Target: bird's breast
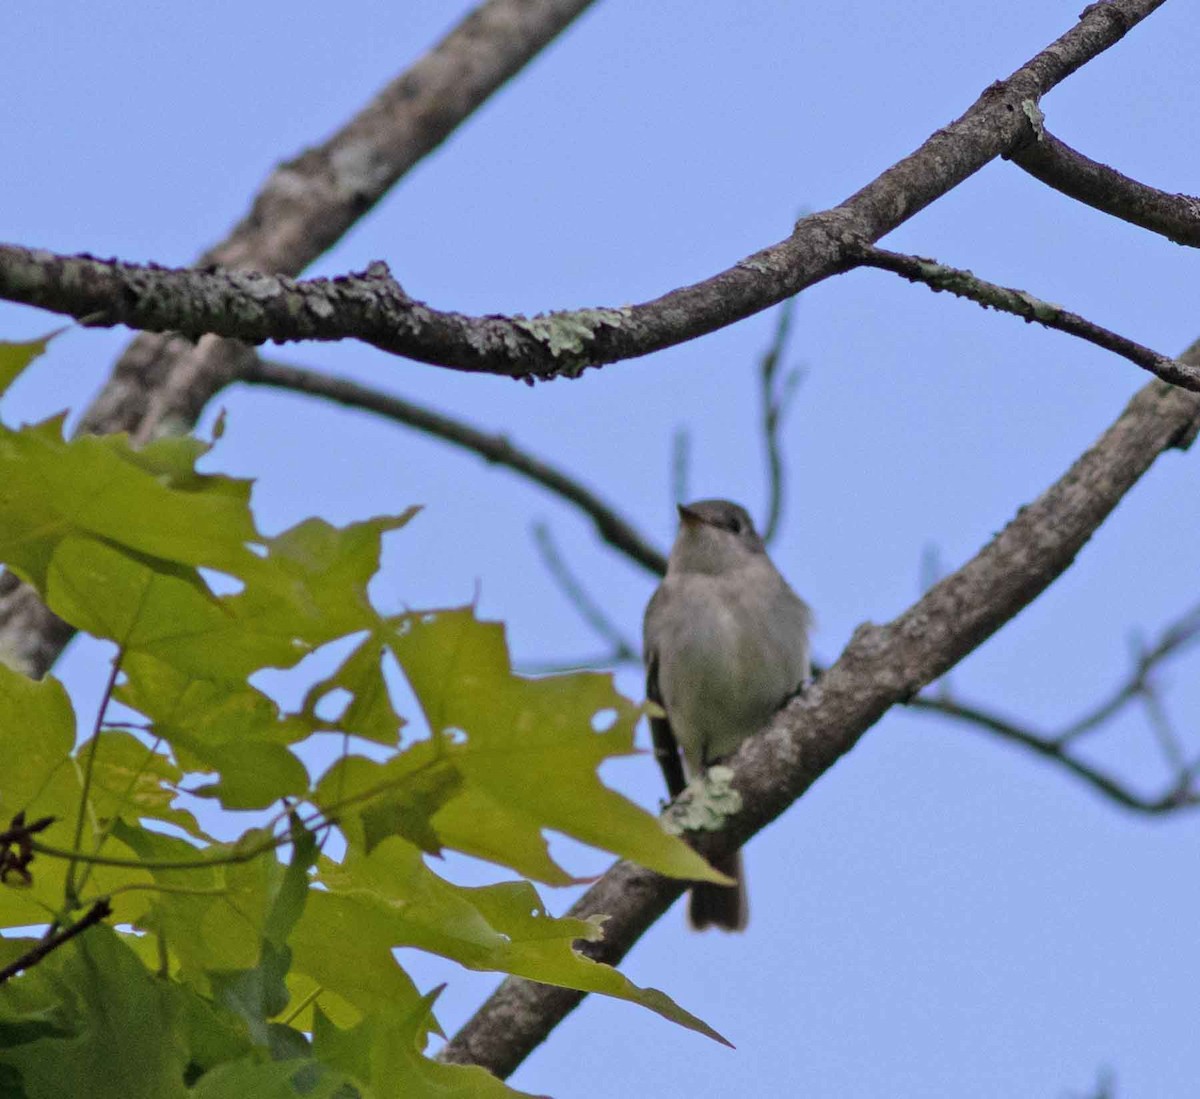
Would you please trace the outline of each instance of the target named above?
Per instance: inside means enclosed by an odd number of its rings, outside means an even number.
[[[786,698],[796,690],[808,674],[807,610],[777,574],[765,577],[681,577],[666,581],[666,598],[655,625],[660,690],[672,727],[693,775],[709,763],[732,752],[744,738],[759,730]]]

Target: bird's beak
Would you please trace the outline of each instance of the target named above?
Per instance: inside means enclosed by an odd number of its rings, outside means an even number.
[[[703,524],[705,521],[700,514],[685,505],[679,504],[677,508],[681,522],[686,526],[693,527]]]

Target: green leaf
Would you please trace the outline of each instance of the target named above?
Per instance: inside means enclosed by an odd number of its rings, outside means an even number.
[[[339,1069],[380,1099],[403,1095],[407,1099],[486,1099],[527,1095],[515,1091],[479,1067],[442,1064],[426,1058],[422,1053],[432,1006],[441,990],[437,989],[406,1010],[391,1009],[378,1012],[352,1028],[339,1030],[319,1008],[314,1019],[313,1050],[318,1059]]]
[[[270,1047],[269,1019],[285,1010],[290,998],[285,979],[291,962],[289,949],[264,941],[257,965],[247,970],[211,972],[209,979],[216,1002],[244,1020],[251,1039],[255,1045],[265,1049]]]
[[[440,855],[442,850],[440,838],[431,823],[431,818],[446,804],[462,790],[462,775],[450,762],[442,760],[412,775],[412,780],[403,787],[402,792],[386,794],[371,800],[362,812],[363,846],[368,853],[382,840],[392,835],[403,837],[426,853]]]
[[[184,1075],[188,1060],[186,1047],[176,1026],[180,1012],[171,984],[154,979],[114,931],[100,924],[89,929],[14,984],[37,983],[54,1002],[54,1016],[63,1033],[38,1037],[33,1040],[0,1049],[0,1063],[17,1073],[26,1099],[61,1099],[65,1096],[86,1096],[90,1099],[185,1099]],[[0,1011],[11,994],[6,986],[0,989]]]
[[[336,896],[322,890],[313,890],[289,941],[292,951],[291,988],[294,1002],[304,997],[309,991],[319,988],[321,1009],[341,1023],[352,1024],[365,1017],[396,1008],[411,1007],[421,999],[417,989],[392,954],[392,935],[388,919],[348,897]],[[303,1027],[307,1012],[293,1022]]]
[[[374,936],[394,947],[409,946],[448,957],[471,969],[498,971],[581,991],[596,992],[643,1005],[670,1020],[728,1045],[724,1038],[657,989],[640,989],[615,969],[588,959],[572,947],[577,940],[597,941],[603,937],[602,919],[550,918],[532,885],[523,881],[476,888],[452,885],[431,871],[415,847],[392,837],[366,855],[351,849],[343,865],[322,864],[321,879],[329,891],[316,894],[341,904],[348,923],[372,927]]]
[[[244,1020],[252,1040],[258,1045],[270,1048],[278,1060],[277,1047],[281,1042],[288,1046],[299,1040],[299,1034],[282,1025],[270,1025],[270,1020],[284,1011],[290,999],[286,978],[291,962],[291,952],[286,940],[302,914],[309,891],[309,870],[315,861],[317,852],[315,839],[293,814],[291,821],[292,859],[282,874],[274,873],[268,887],[269,899],[261,931],[261,950],[258,962],[253,968],[236,972],[210,973],[210,982],[217,1000]]]
[[[150,558],[192,567],[205,566],[239,576],[258,561],[247,545],[259,540],[248,508],[250,482],[196,473],[192,467],[199,452],[194,439],[165,439],[135,451],[126,435],[84,436],[68,441],[63,440],[61,419],[16,432],[0,428],[0,558],[13,566],[40,590],[46,564],[58,541],[70,535],[88,535]]]
[[[305,828],[296,815],[292,814],[290,821],[290,836],[292,844],[292,857],[285,870],[269,907],[263,929],[263,940],[279,947],[285,946],[288,937],[301,915],[308,895],[310,879],[309,871],[315,863],[318,851],[315,837]]]
[[[0,397],[4,394],[12,383],[23,371],[31,363],[45,352],[50,341],[67,329],[60,328],[39,339],[23,342],[14,342],[0,341]]]
[[[188,1093],[190,1099],[350,1099],[351,1093],[343,1090],[348,1080],[342,1073],[330,1071],[312,1061],[291,1060],[265,1063],[249,1058],[224,1064],[205,1074]]]
[[[443,750],[464,776],[463,794],[448,803],[433,822],[446,845],[510,866],[526,875],[559,884],[567,876],[547,855],[542,830],[548,827],[668,875],[691,880],[725,881],[683,841],[666,833],[657,818],[601,783],[596,770],[607,758],[634,753],[634,729],[641,711],[616,691],[610,674],[578,673],[533,679],[512,674],[502,625],[477,621],[469,608],[395,618],[391,647],[419,700],[434,735],[443,739]],[[594,731],[593,722],[605,714],[611,719],[605,731]]]
[[[169,758],[124,731],[109,730],[102,733],[94,755],[92,787],[90,793],[93,812],[101,821],[117,817],[134,824],[142,818],[149,817],[171,823],[198,837],[206,836],[191,812],[171,806],[177,794],[176,787],[183,773]],[[90,740],[79,747],[79,758],[86,758],[90,750]]]
[[[62,538],[49,557],[42,591],[52,609],[73,625],[97,636],[113,640],[129,652],[149,652],[162,661],[199,678],[226,681],[244,681],[248,675],[266,666],[291,666],[310,650],[290,638],[256,630],[230,613],[226,603],[213,596],[195,570],[140,556],[94,538],[74,535]]]
[[[451,760],[438,757],[429,743],[421,743],[382,764],[357,756],[347,756],[338,760],[318,783],[313,799],[327,815],[336,816],[349,842],[369,850],[388,835],[399,835],[430,854],[441,854],[441,839],[431,821],[444,805],[462,791],[462,776]]]
[[[82,770],[70,756],[76,733],[75,718],[63,687],[52,677],[37,683],[0,665],[0,742],[5,749],[0,773],[0,826],[7,826],[16,812],[24,812],[27,823],[50,815],[54,822],[35,839],[60,848],[70,847],[80,807]],[[84,817],[83,850],[91,850],[95,840],[92,821],[119,813],[162,817],[184,826],[196,827],[189,813],[168,809],[171,792],[160,785],[173,774],[170,763],[161,756],[137,777],[139,767],[148,757],[148,749],[121,733],[97,753],[92,792],[93,811]],[[0,927],[42,923],[62,902],[66,861],[37,853],[28,867],[33,882],[23,886],[15,874],[0,889]],[[144,877],[135,871],[96,867],[91,875],[93,883],[103,883],[100,891]],[[143,905],[143,900],[127,893],[115,902],[123,919]]]
[[[380,517],[338,528],[320,519],[309,519],[265,542],[268,554],[247,577],[246,591],[225,601],[230,613],[272,634],[300,639],[312,647],[356,632],[378,627],[379,618],[368,599],[367,586],[378,568],[382,534],[404,527],[419,508],[410,508],[398,516]]]
[[[386,639],[373,632],[351,652],[336,671],[310,688],[304,699],[302,717],[311,724],[332,730],[339,730],[387,745],[395,745],[404,722],[392,707],[381,665]],[[350,699],[336,718],[319,719],[315,713],[321,701],[338,689],[348,692]]]
[[[299,796],[308,789],[308,771],[286,745],[306,736],[312,725],[302,719],[282,717],[274,701],[242,680],[204,680],[143,653],[132,653],[122,663],[128,681],[115,692],[119,701],[150,718],[153,734],[169,742],[184,770],[219,773],[219,780],[192,792],[202,796],[219,798],[227,809],[265,808],[284,796]]]
[[[55,791],[54,779],[59,776],[67,779],[66,789],[75,788],[68,758],[76,736],[75,716],[69,699],[62,685],[52,677],[36,682],[0,662],[0,741],[3,745],[3,764],[0,768],[0,827],[6,826],[15,814],[24,810],[29,821],[46,814],[60,815],[66,807],[62,782]]]
[[[147,863],[188,863],[175,869],[151,865],[152,880],[164,887],[164,892],[151,896],[146,911],[136,919],[136,925],[159,936],[185,976],[204,989],[210,972],[250,970],[258,964],[269,919],[278,898],[287,875],[271,849],[272,836],[260,828],[246,832],[236,844],[211,844],[201,850],[179,838],[118,822],[112,835]]]

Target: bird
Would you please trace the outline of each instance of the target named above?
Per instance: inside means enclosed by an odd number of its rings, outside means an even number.
[[[743,740],[763,728],[769,719],[809,679],[811,611],[774,566],[746,508],[727,499],[706,499],[678,506],[680,523],[664,577],[646,607],[643,634],[648,699],[657,706],[649,721],[654,749],[672,799],[712,765],[735,751]],[[744,930],[749,916],[740,851],[712,864],[737,883],[734,887],[705,883],[692,885],[688,921],[698,931],[711,926],[729,931]]]

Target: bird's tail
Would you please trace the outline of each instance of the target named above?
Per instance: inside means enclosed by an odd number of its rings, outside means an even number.
[[[707,883],[698,883],[692,887],[689,904],[689,922],[696,931],[712,926],[726,931],[741,931],[746,927],[748,916],[748,906],[740,850],[730,855],[709,861],[713,867],[730,878],[736,879],[737,885],[730,887]]]

